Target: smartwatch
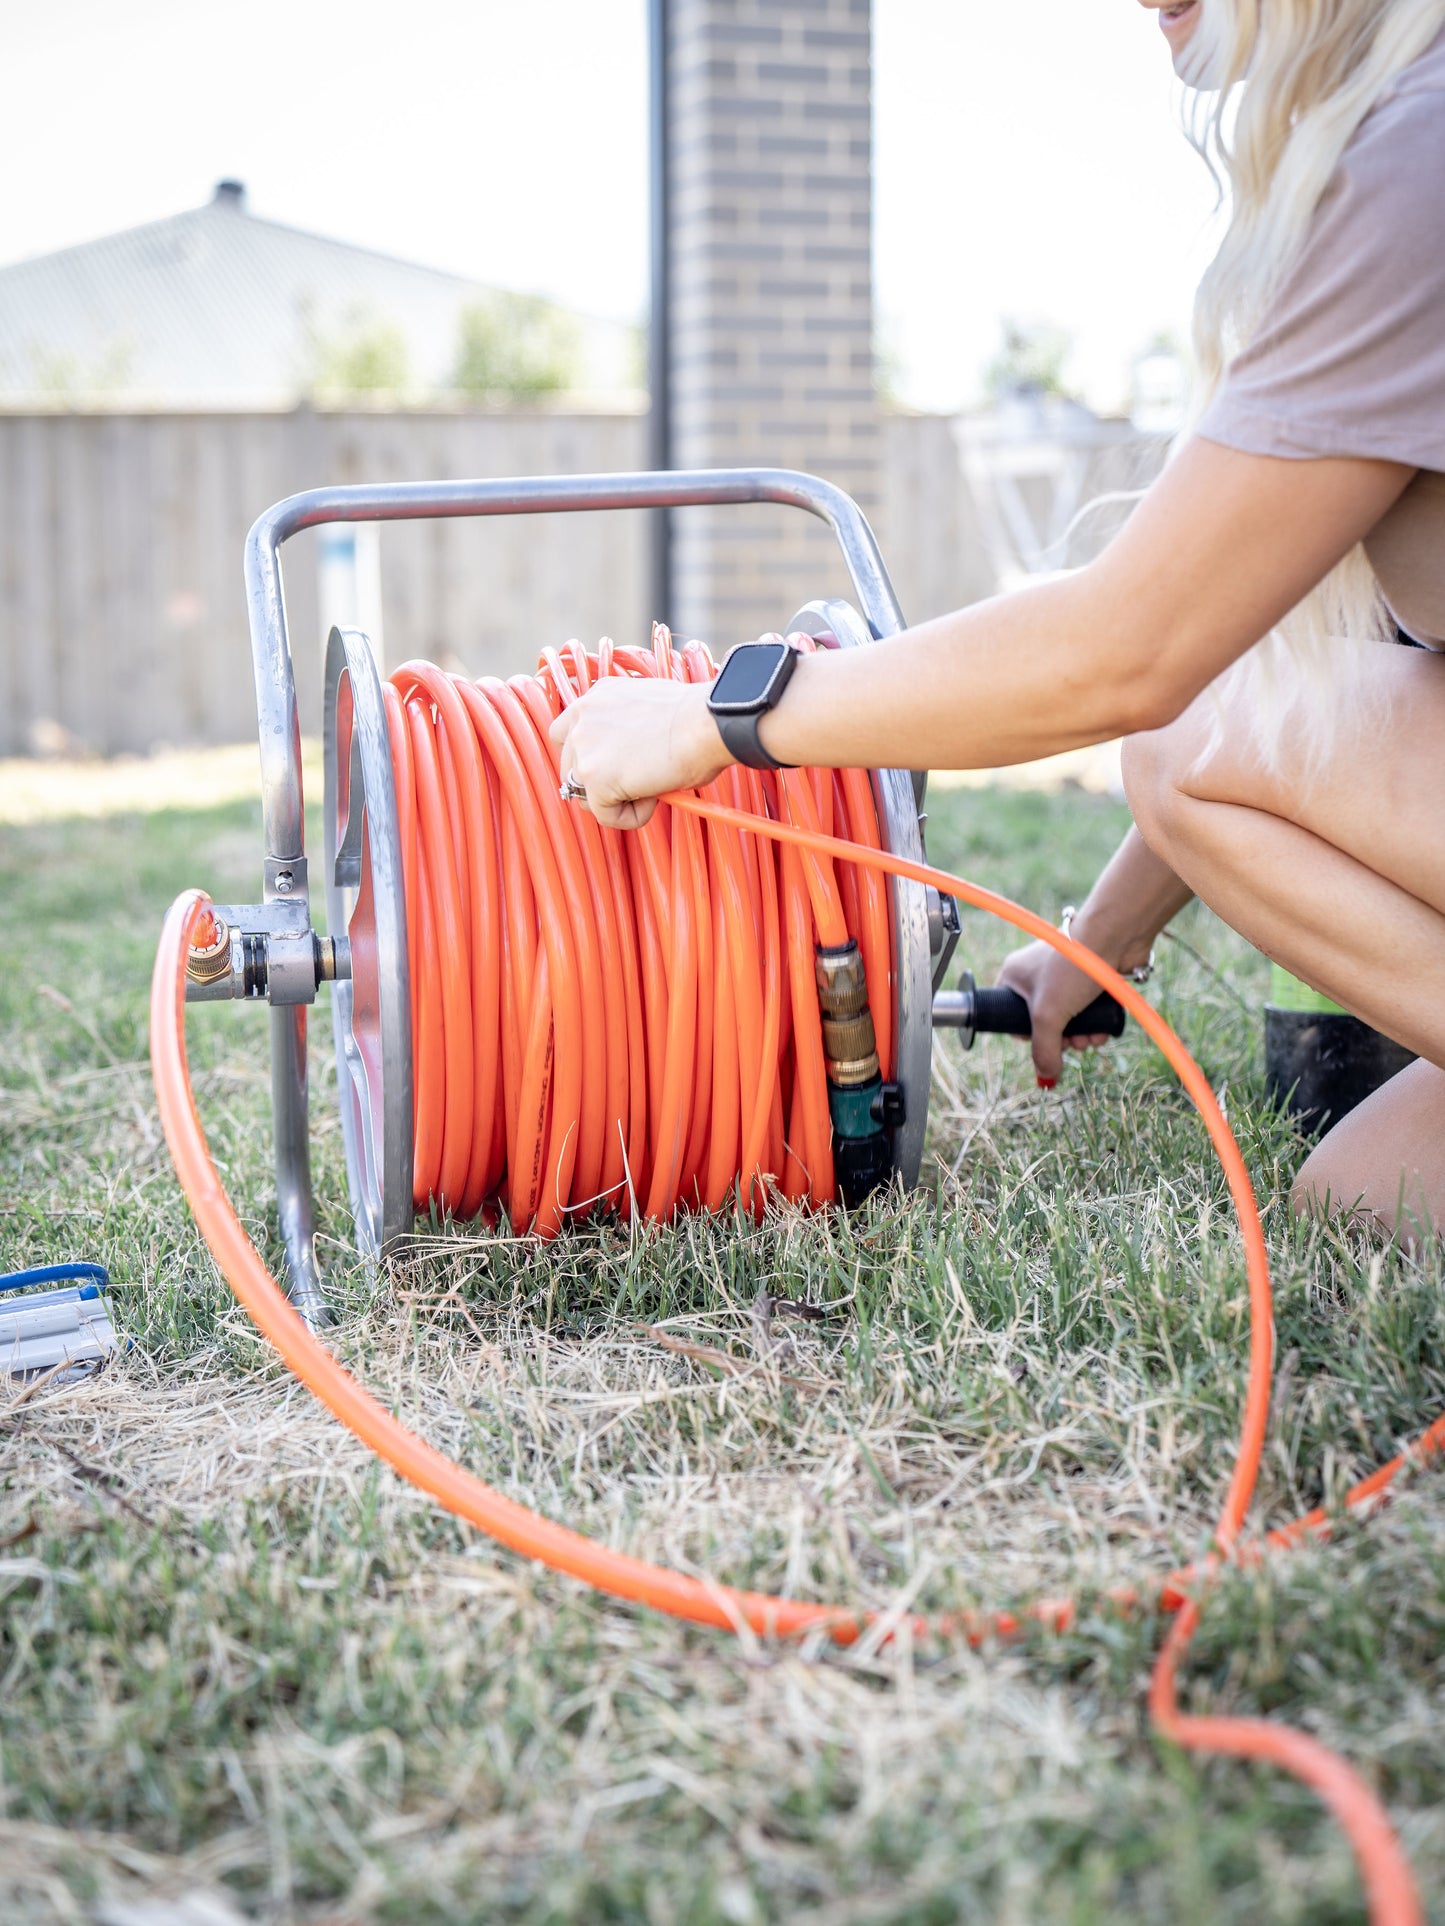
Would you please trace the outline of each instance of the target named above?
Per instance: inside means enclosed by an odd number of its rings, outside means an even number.
[[[708,706],[730,755],[739,763],[758,770],[775,770],[793,766],[779,763],[762,744],[757,733],[760,720],[778,704],[797,663],[797,651],[782,639],[743,643],[733,648],[709,691]]]

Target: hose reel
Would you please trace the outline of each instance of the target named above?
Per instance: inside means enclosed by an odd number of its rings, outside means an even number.
[[[302,821],[300,738],[279,568],[279,545],[298,529],[327,522],[768,501],[805,509],[830,523],[862,609],[838,598],[808,602],[787,627],[827,649],[864,647],[903,628],[902,616],[870,529],[853,501],[825,481],[785,471],[741,470],[333,488],[290,497],[260,517],[247,539],[246,572],[260,732],[266,846],[262,903],[216,906],[210,937],[189,953],[187,995],[192,1001],[236,997],[270,1002],[277,1181],[292,1300],[309,1322],[324,1315],[324,1294],[314,1255],[305,1058],[305,1008],[329,980],[343,1140],[358,1248],[374,1258],[395,1248],[413,1225],[413,1022],[402,831],[383,686],[371,646],[360,630],[333,629],[326,645],[323,724],[325,769],[323,877],[327,937],[312,928]],[[936,996],[959,936],[956,903],[917,882],[887,878],[892,965],[892,1081],[870,1097],[873,1131],[869,1183],[891,1176],[911,1187],[918,1179],[926,1128],[933,1025],[1027,1031],[1027,1007],[999,992],[988,1016],[971,986]],[[879,839],[890,855],[921,862],[924,776],[896,769],[868,772]],[[849,1134],[839,1117],[859,1113],[857,1094],[831,1109],[836,1127]],[[1113,1027],[1091,1011],[1091,1028]]]

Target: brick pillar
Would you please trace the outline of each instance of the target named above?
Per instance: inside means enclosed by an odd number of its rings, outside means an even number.
[[[879,488],[880,434],[872,371],[870,0],[667,0],[671,459],[676,468],[771,465],[805,469],[835,481],[870,511]],[[679,629],[721,647],[783,624],[804,599],[847,590],[846,576],[826,528],[794,509],[683,510],[673,517],[674,621]]]

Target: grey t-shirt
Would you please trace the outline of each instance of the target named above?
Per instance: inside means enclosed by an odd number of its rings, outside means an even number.
[[[1313,218],[1303,251],[1287,275],[1256,337],[1232,363],[1197,428],[1200,435],[1242,451],[1285,458],[1356,457],[1387,459],[1416,466],[1418,473],[1364,544],[1390,607],[1403,628],[1421,640],[1445,648],[1445,36],[1444,32],[1384,93],[1350,141]]]

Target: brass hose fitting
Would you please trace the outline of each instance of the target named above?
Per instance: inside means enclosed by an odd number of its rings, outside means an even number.
[[[815,976],[821,1009],[825,1018],[841,1018],[857,1015],[868,1010],[868,997],[862,958],[855,940],[835,947],[819,947],[815,952]]]
[[[831,1062],[843,1063],[865,1059],[876,1052],[876,1038],[871,1011],[865,1010],[859,1015],[835,1019],[825,1016],[823,1020],[826,1055]]]
[[[857,1088],[878,1078],[880,1071],[873,1017],[869,1007],[864,967],[856,942],[834,948],[819,948],[815,954],[815,978],[818,987],[828,1082],[839,1088]]]
[[[185,971],[189,979],[199,984],[209,984],[228,974],[231,968],[231,930],[222,918],[212,916],[213,938],[209,944],[189,947]]]
[[[840,1060],[829,1057],[826,1063],[826,1074],[829,1082],[838,1089],[853,1089],[878,1082],[880,1075],[880,1061],[875,1049],[864,1057]]]

